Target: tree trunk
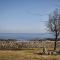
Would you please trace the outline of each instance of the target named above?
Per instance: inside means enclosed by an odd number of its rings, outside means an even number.
[[[57,36],[57,31],[56,33],[54,45],[54,50],[56,50],[56,47],[57,43],[56,45],[58,34]]]
[[[56,40],[54,43],[54,50],[56,50]]]

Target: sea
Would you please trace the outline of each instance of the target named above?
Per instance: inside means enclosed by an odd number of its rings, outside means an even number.
[[[37,39],[41,39],[50,38],[54,38],[55,36],[53,34],[49,33],[0,33],[0,39],[11,39],[22,40],[26,40]]]

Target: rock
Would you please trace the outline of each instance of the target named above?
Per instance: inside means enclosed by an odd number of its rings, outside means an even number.
[[[47,47],[43,47],[43,54],[48,54],[48,52],[46,48]]]
[[[59,53],[56,51],[48,51],[49,56],[50,55],[54,55],[52,54],[56,55]]]
[[[59,54],[55,51],[53,51],[53,53],[54,55]]]

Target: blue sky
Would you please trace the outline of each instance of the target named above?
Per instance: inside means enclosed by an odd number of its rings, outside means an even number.
[[[49,13],[50,13],[56,9],[54,8],[56,8],[60,9],[60,0],[0,0],[0,33],[40,33],[47,32],[46,29],[46,22],[42,22],[45,21],[49,20],[48,19],[48,17]]]

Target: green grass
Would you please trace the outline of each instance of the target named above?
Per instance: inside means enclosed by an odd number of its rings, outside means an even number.
[[[38,53],[42,50],[41,49],[33,48],[35,49],[30,49],[18,50],[20,51],[16,50],[17,51],[6,50],[2,51],[4,50],[0,50],[0,60],[60,60],[60,55],[39,55],[34,53]]]

